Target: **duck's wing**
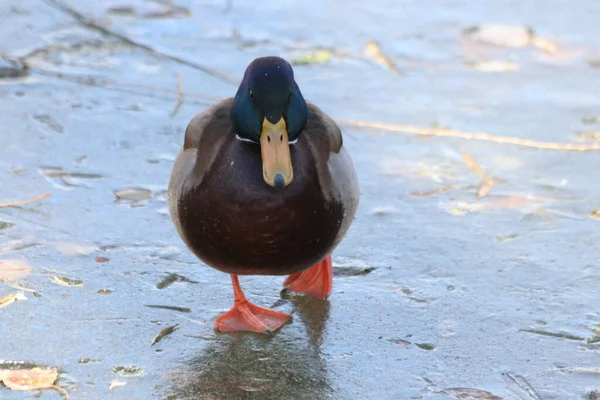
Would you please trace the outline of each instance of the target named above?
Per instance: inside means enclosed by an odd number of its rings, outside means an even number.
[[[171,215],[178,229],[178,209],[177,204],[183,193],[201,184],[205,174],[209,169],[226,140],[231,139],[231,108],[234,98],[230,98],[215,103],[194,117],[187,126],[183,147],[175,161],[168,188],[168,204]]]

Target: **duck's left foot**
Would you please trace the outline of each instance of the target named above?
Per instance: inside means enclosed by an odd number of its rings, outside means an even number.
[[[235,299],[233,308],[217,318],[215,322],[215,328],[222,332],[248,331],[266,334],[271,334],[291,319],[291,315],[279,311],[263,308],[251,303],[247,300],[240,287],[237,275],[231,275],[234,288],[234,293]]]
[[[288,276],[284,283],[284,288],[293,292],[301,292],[306,293],[314,297],[322,300],[326,300],[332,292],[333,284],[333,269],[331,256],[328,256],[326,259],[305,271]]]

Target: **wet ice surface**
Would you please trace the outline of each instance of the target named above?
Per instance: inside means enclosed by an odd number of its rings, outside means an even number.
[[[26,260],[33,270],[18,283],[37,292],[0,310],[0,359],[37,361],[61,368],[60,384],[75,398],[171,399],[302,398],[436,399],[463,398],[471,388],[479,398],[532,399],[580,399],[600,389],[598,328],[599,242],[600,191],[595,174],[600,161],[598,152],[545,151],[484,141],[421,137],[345,128],[345,143],[354,160],[361,183],[361,206],[351,232],[333,255],[337,271],[333,297],[326,303],[301,297],[279,300],[282,278],[242,277],[247,295],[258,304],[294,311],[294,320],[270,338],[247,334],[215,334],[212,320],[231,306],[232,294],[228,276],[202,265],[188,252],[174,230],[166,210],[165,190],[172,165],[190,118],[216,99],[235,94],[235,82],[251,59],[270,53],[294,59],[317,47],[335,50],[331,62],[295,67],[297,78],[305,96],[336,118],[430,127],[437,126],[552,142],[594,143],[592,132],[600,130],[599,70],[600,42],[597,2],[547,2],[543,8],[533,2],[412,2],[332,3],[284,1],[279,7],[238,3],[177,1],[174,9],[162,2],[70,2],[72,6],[98,24],[163,53],[220,71],[218,78],[84,26],[65,11],[43,1],[0,3],[0,48],[11,57],[28,55],[29,73],[2,61],[7,76],[1,79],[0,202],[21,200],[51,191],[53,196],[24,206],[0,208],[0,258]],[[514,48],[469,43],[461,34],[465,28],[488,23],[531,25],[539,35],[558,44],[554,55],[534,46]],[[482,179],[465,165],[461,154],[469,154],[497,183],[486,197],[475,199]],[[374,58],[360,59],[369,40],[375,40],[400,71],[394,71]],[[32,393],[0,389],[0,398],[30,398]],[[183,78],[184,102],[175,110],[179,75]],[[178,328],[151,347],[158,332],[176,324]],[[2,283],[0,298],[18,290]],[[501,72],[483,72],[493,60]],[[44,391],[42,398],[59,398],[58,392]]]

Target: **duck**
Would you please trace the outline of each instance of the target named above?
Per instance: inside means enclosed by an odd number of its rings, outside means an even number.
[[[340,127],[319,108],[304,98],[296,81],[291,64],[281,57],[269,56],[255,59],[247,67],[235,96],[217,101],[195,116],[187,126],[182,147],[175,160],[168,185],[168,203],[170,216],[180,237],[191,252],[206,265],[230,275],[233,287],[234,303],[230,310],[216,318],[214,328],[221,332],[245,331],[271,334],[292,319],[290,314],[257,306],[247,299],[239,283],[239,275],[287,275],[282,290],[307,294],[321,300],[327,300],[333,289],[332,252],[346,235],[354,219],[359,203],[359,186],[356,172],[349,154],[345,147]]]

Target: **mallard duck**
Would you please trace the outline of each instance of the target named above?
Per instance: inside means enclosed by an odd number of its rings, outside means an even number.
[[[261,57],[250,63],[234,98],[219,101],[194,117],[187,127],[183,147],[175,161],[168,189],[168,201],[171,216],[179,234],[187,246],[198,258],[209,266],[231,275],[234,292],[234,304],[231,310],[215,319],[215,328],[222,332],[245,331],[272,333],[292,318],[284,312],[259,307],[248,301],[239,284],[238,275],[289,275],[283,285],[291,292],[303,292],[320,299],[327,299],[332,291],[333,272],[331,254],[351,226],[359,201],[359,187],[351,159],[343,146],[342,134],[336,123],[316,106],[305,100],[295,80],[292,66],[280,57]]]

